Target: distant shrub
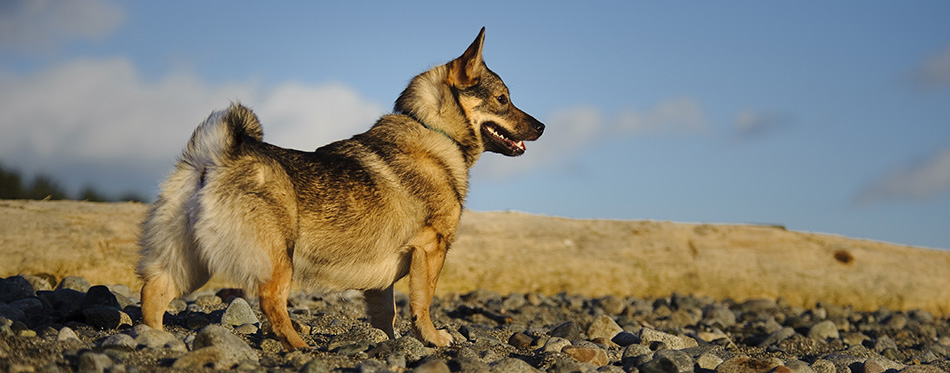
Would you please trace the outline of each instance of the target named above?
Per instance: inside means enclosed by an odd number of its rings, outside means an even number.
[[[68,194],[51,176],[43,174],[38,175],[27,184],[18,171],[7,169],[0,163],[0,199],[18,199],[51,200],[73,199]],[[118,198],[109,198],[91,186],[86,186],[74,199],[96,202],[119,201],[132,201],[141,202],[145,199],[133,192],[124,194]]]

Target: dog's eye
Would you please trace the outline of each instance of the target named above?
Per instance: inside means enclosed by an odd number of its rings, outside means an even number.
[[[506,95],[503,94],[496,97],[497,101],[501,104],[504,105],[508,103],[508,99]]]

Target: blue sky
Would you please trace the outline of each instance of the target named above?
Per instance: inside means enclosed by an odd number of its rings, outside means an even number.
[[[412,76],[461,54],[482,26],[486,26],[485,60],[508,84],[513,102],[548,125],[545,135],[517,159],[488,154],[474,167],[468,207],[474,210],[509,210],[581,218],[646,219],[691,222],[781,224],[791,229],[950,249],[950,3],[944,1],[884,2],[480,2],[356,3],[208,1],[127,2],[3,1],[0,13],[0,164],[26,172],[52,174],[74,192],[89,184],[116,195],[134,190],[152,196],[196,125],[211,112],[239,99],[259,112],[268,142],[306,150],[363,131],[384,114]]]

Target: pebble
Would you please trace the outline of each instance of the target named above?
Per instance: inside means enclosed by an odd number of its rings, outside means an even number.
[[[74,340],[79,341],[79,337],[77,335],[73,330],[68,327],[64,327],[59,330],[57,337],[57,341],[63,341]]]
[[[246,324],[259,324],[260,321],[245,299],[241,298],[234,298],[225,310],[220,319],[220,323],[225,325],[238,326]],[[220,304],[220,298],[213,296],[218,299]]]
[[[57,286],[56,289],[65,289],[77,291],[83,293],[87,292],[91,286],[89,282],[85,279],[81,277],[73,276],[68,276],[63,278]]]
[[[231,333],[226,328],[216,325],[204,327],[196,336],[192,351],[177,359],[171,366],[176,369],[198,369],[210,366],[214,369],[229,369],[247,360],[258,362],[258,355],[245,341]]]
[[[560,352],[564,348],[571,345],[570,341],[564,338],[558,337],[550,337],[545,343],[542,349],[545,352]]]
[[[598,348],[590,348],[567,346],[562,349],[562,352],[572,357],[579,362],[588,363],[597,366],[603,366],[608,364],[609,360],[605,351]]]
[[[429,348],[409,334],[408,296],[398,293],[397,334],[403,336],[393,341],[366,323],[361,293],[349,291],[338,297],[296,293],[291,300],[291,322],[313,349],[285,352],[255,304],[249,303],[237,290],[207,291],[172,301],[165,317],[167,332],[142,325],[138,299],[122,284],[90,286],[83,278],[68,277],[55,286],[42,275],[0,278],[0,353],[5,369],[16,371],[150,371],[163,368],[181,370],[226,369],[260,371],[347,372],[599,372],[604,373],[701,370],[720,373],[754,371],[793,372],[921,372],[950,370],[950,323],[947,316],[917,310],[861,312],[827,303],[808,309],[792,307],[782,300],[750,300],[743,303],[677,294],[666,298],[644,299],[611,296],[592,298],[569,294],[514,293],[504,296],[487,290],[436,299],[431,309],[436,327],[446,329],[457,339],[449,348]]]
[[[624,331],[612,318],[606,315],[601,315],[594,320],[588,328],[587,333],[587,337],[591,339],[604,338],[602,339],[610,340],[619,333]]]
[[[695,362],[689,355],[682,351],[670,349],[657,351],[650,360],[637,368],[643,373],[678,372],[684,373],[688,372],[692,372]]]
[[[502,359],[494,363],[491,367],[491,372],[496,373],[533,373],[539,371],[523,360],[515,358],[505,358],[507,359]],[[478,369],[473,371],[479,371]]]
[[[816,324],[810,328],[807,336],[810,338],[823,341],[829,339],[835,339],[839,338],[839,334],[837,326],[834,322],[829,320],[825,320]]]
[[[690,347],[683,339],[677,336],[648,328],[642,328],[638,336],[641,340],[640,344],[650,345],[656,342],[662,342],[665,348],[674,349],[682,349]]]

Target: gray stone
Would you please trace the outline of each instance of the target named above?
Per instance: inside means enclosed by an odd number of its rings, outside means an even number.
[[[567,357],[559,359],[548,369],[548,373],[568,373],[587,372],[595,370],[597,366],[588,363],[580,362],[572,358]]]
[[[258,324],[261,322],[245,299],[241,298],[234,298],[221,317],[220,323],[225,325],[238,326],[245,324]]]
[[[126,348],[130,350],[135,349],[138,344],[133,337],[127,334],[118,333],[110,336],[104,339],[101,344],[101,347],[105,348],[112,347]]]
[[[569,346],[562,349],[562,352],[572,357],[579,362],[591,364],[595,366],[604,366],[610,362],[605,350],[594,347],[585,347]]]
[[[360,373],[380,373],[389,372],[389,370],[385,363],[377,360],[365,360],[358,363],[356,367],[356,371]]]
[[[545,343],[542,349],[545,352],[560,352],[563,348],[571,345],[570,341],[564,338],[558,337],[550,337]]]
[[[130,334],[136,341],[138,345],[154,349],[168,348],[174,351],[186,351],[187,349],[183,341],[179,340],[174,334],[166,331],[153,329],[143,324],[134,326]]]
[[[765,359],[752,358],[747,356],[737,356],[726,360],[717,367],[716,371],[719,373],[733,373],[756,372],[765,372],[782,365],[784,363],[777,358]]]
[[[608,295],[608,296],[598,299],[596,303],[605,312],[610,315],[619,315],[625,310],[626,306],[624,302],[621,298],[612,295]]]
[[[104,372],[109,368],[113,366],[112,360],[106,354],[93,352],[89,351],[81,354],[79,357],[79,364],[78,371],[83,373]]]
[[[893,370],[898,371],[906,367],[905,365],[882,357],[873,356],[875,357],[869,357],[864,363],[864,371],[867,372],[875,371],[884,372],[889,370]]]
[[[25,274],[18,275],[27,280],[32,286],[34,291],[49,291],[53,290],[52,284],[48,280],[43,277]]]
[[[407,360],[414,361],[433,353],[433,349],[425,347],[423,343],[411,336],[404,336],[393,340],[387,340],[380,343],[374,348],[369,351],[368,355],[372,357],[383,356],[387,356],[391,354],[400,354],[406,357]]]
[[[193,351],[182,356],[173,363],[172,367],[178,369],[196,369],[210,366],[215,369],[229,369],[245,360],[258,361],[257,353],[242,339],[229,332],[226,328],[216,325],[210,325],[199,331],[193,344]]]
[[[589,339],[593,339],[602,338],[606,340],[611,340],[614,336],[623,331],[623,329],[610,317],[606,315],[601,315],[594,320],[588,328],[587,335]]]
[[[449,360],[448,365],[451,371],[456,372],[487,373],[492,371],[492,368],[486,363],[475,357],[460,356],[450,361]],[[496,365],[503,364],[504,359],[495,363]],[[519,370],[511,370],[514,372],[522,372]],[[503,366],[499,369],[505,369]],[[506,369],[501,371],[507,371]]]
[[[63,278],[57,286],[56,289],[67,289],[77,291],[83,293],[87,292],[91,287],[88,281],[82,277],[72,276],[68,276]]]
[[[677,336],[647,328],[642,328],[639,333],[640,343],[641,344],[649,346],[654,342],[662,342],[667,348],[674,349],[681,349],[689,347],[683,339]]]
[[[874,351],[879,353],[883,352],[886,348],[891,348],[896,350],[898,348],[895,342],[889,337],[884,335],[875,340],[873,346],[872,346]]]
[[[707,325],[722,328],[724,329],[732,326],[736,324],[736,316],[728,307],[718,304],[711,304],[703,308],[703,322]]]
[[[328,373],[330,372],[329,368],[325,362],[318,358],[314,358],[305,364],[303,366],[300,370],[300,373]]]
[[[815,370],[810,367],[806,362],[799,360],[795,359],[791,359],[786,361],[784,365],[790,371],[793,373],[815,373]]]
[[[704,369],[713,370],[721,364],[725,360],[713,352],[706,352],[699,355],[696,359],[696,363],[700,368]]]
[[[660,350],[655,353],[652,359],[638,368],[642,373],[679,372],[685,373],[692,372],[695,362],[689,355],[682,351],[674,350]]]
[[[807,337],[818,340],[835,339],[839,338],[839,333],[836,325],[833,321],[829,320],[825,320],[816,324],[810,328]]]
[[[821,357],[821,359],[830,362],[835,366],[838,371],[845,370],[843,371],[848,371],[852,364],[858,363],[862,363],[866,359],[850,355],[840,354],[834,353],[836,354],[828,354]]]
[[[57,341],[79,340],[77,335],[71,328],[67,327],[62,327],[59,331],[57,335]]]
[[[629,359],[653,353],[648,346],[638,344],[634,344],[626,347],[622,354],[622,361],[628,361]]]
[[[510,293],[502,302],[502,308],[505,310],[514,310],[518,309],[522,307],[526,304],[526,300],[523,294],[519,293]]]
[[[574,341],[584,339],[581,333],[581,331],[577,324],[572,321],[568,321],[559,325],[552,329],[550,335],[553,337],[558,337],[566,339],[570,341]]]
[[[776,345],[789,338],[795,335],[796,333],[794,329],[790,327],[785,327],[780,330],[770,334],[766,339],[759,343],[759,347],[767,347],[771,346]]]
[[[443,361],[439,359],[435,359],[420,365],[411,371],[414,373],[450,373],[450,370],[447,364]]]

